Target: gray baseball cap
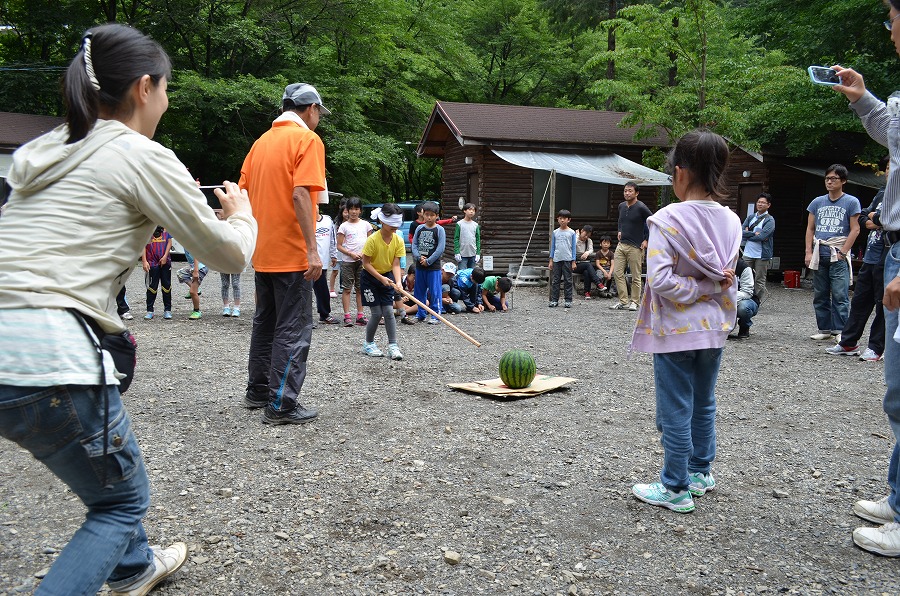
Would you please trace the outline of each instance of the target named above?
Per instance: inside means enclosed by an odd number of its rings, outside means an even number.
[[[319,106],[320,110],[323,115],[330,115],[331,111],[322,104],[321,96],[313,86],[305,83],[296,83],[286,86],[282,101],[290,100],[297,106],[315,104]]]

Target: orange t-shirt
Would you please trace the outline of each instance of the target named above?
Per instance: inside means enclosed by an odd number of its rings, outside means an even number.
[[[306,244],[293,206],[293,192],[295,187],[307,187],[310,192],[312,226],[314,230],[317,213],[316,191],[325,190],[325,150],[321,140],[314,132],[288,120],[277,121],[254,143],[242,166],[239,186],[248,192],[254,215],[258,223],[258,238],[252,261],[255,270],[262,272],[305,271],[308,267]]]

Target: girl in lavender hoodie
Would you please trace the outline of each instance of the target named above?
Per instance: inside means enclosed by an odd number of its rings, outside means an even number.
[[[736,316],[735,268],[741,237],[741,224],[736,214],[716,201],[727,196],[724,174],[729,152],[723,137],[709,131],[697,130],[682,136],[668,157],[674,193],[682,201],[667,206],[648,219],[647,284],[632,340],[632,350],[653,353],[657,427],[662,433],[664,463],[659,482],[633,485],[632,492],[639,500],[687,514],[695,509],[693,496],[699,496],[716,487],[710,468],[715,455],[715,386],[726,337],[734,327]]]

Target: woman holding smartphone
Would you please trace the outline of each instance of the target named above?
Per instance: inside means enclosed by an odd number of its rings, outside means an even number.
[[[147,471],[119,390],[121,378],[103,342],[125,330],[115,310],[115,296],[124,285],[156,226],[162,225],[200,258],[221,271],[240,273],[253,253],[257,230],[247,195],[230,182],[218,191],[226,221],[218,221],[189,173],[174,153],[151,140],[168,103],[166,91],[171,65],[160,45],[130,27],[110,23],[86,32],[80,49],[64,75],[63,92],[67,107],[66,124],[16,150],[9,177],[12,193],[0,224],[0,434],[28,450],[75,493],[87,508],[85,519],[37,588],[35,594],[95,594],[105,581],[114,594],[145,594],[184,563],[188,554],[182,541],[167,548],[150,549],[141,521],[150,505]]]

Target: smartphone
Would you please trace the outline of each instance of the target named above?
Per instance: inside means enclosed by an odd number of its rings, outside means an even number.
[[[220,189],[224,189],[224,185],[212,185],[208,186],[201,186],[199,187],[205,196],[208,204],[213,210],[221,210],[222,208],[221,204],[218,198],[214,193],[214,189],[218,188]]]
[[[836,71],[830,67],[816,66],[810,66],[808,69],[809,76],[813,83],[822,85],[831,86],[841,84],[841,80]]]

